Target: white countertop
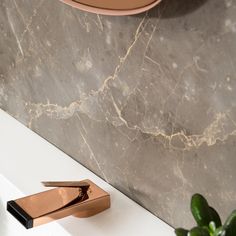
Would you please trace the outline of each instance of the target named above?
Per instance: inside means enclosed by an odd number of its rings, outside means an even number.
[[[168,225],[156,217],[127,197],[97,176],[51,144],[24,126],[1,110],[0,111],[0,174],[10,182],[9,189],[14,187],[19,191],[26,195],[39,192],[46,189],[40,183],[44,180],[75,180],[90,179],[106,191],[110,193],[111,197],[111,208],[95,216],[89,218],[79,219],[72,216],[59,220],[55,223],[50,223],[47,225],[43,225],[27,231],[27,235],[30,235],[29,232],[33,232],[39,228],[47,227],[54,224],[59,225],[62,229],[58,235],[72,235],[111,236],[174,236],[173,228]],[[12,225],[19,224],[16,220]],[[45,236],[55,234],[49,233],[44,235]],[[17,198],[22,196],[20,194]]]

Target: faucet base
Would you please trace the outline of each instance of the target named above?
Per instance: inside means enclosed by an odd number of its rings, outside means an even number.
[[[85,210],[81,210],[74,214],[72,215],[79,218],[85,218],[93,216],[109,208],[110,208],[110,195],[102,189],[89,180],[85,180],[90,186],[87,193],[88,195],[88,199],[94,199],[92,204],[87,205]]]

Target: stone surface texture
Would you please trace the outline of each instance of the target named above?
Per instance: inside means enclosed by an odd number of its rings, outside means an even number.
[[[148,12],[136,16],[118,17],[105,16],[87,13],[74,9],[56,0],[0,0],[0,107],[24,124],[61,149],[153,213],[174,226],[191,226],[193,222],[189,209],[189,201],[192,194],[198,192],[204,194],[209,200],[210,204],[216,207],[225,218],[236,205],[236,50],[236,0],[164,0],[160,5]]]

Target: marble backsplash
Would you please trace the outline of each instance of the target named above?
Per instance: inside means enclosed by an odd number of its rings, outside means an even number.
[[[85,13],[67,6],[56,0],[1,0],[0,5],[0,107],[110,183],[153,213],[174,226],[190,226],[193,222],[189,209],[189,201],[192,193],[199,192],[205,195],[224,217],[236,206],[236,31],[236,2],[232,0],[164,0],[158,7],[138,16],[114,17]]]

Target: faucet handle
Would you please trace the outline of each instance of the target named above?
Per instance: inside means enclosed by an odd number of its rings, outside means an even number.
[[[86,190],[89,188],[90,184],[84,181],[42,181],[44,182],[40,182],[46,187],[73,187],[86,188]]]

